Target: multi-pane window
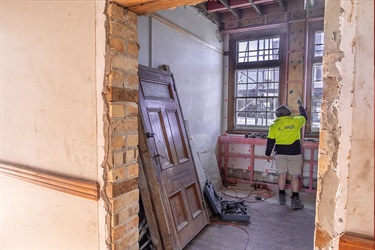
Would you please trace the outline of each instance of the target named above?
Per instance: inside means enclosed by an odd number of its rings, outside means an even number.
[[[312,87],[311,108],[312,106],[311,113],[311,131],[318,131],[320,127],[320,115],[322,98],[323,84],[323,74],[322,59],[324,47],[324,31],[316,31],[314,37],[314,55],[312,67]]]
[[[279,65],[280,51],[280,37],[272,37],[270,38],[241,41],[237,42],[237,69],[235,69],[235,113],[234,118],[236,127],[268,126],[276,119],[274,111],[278,107],[279,87],[280,69]],[[267,62],[267,64],[260,65],[259,62]]]
[[[313,81],[312,86],[313,84],[312,93],[312,108],[311,112],[312,122],[311,126],[313,131],[318,130],[319,130],[320,126],[320,116],[322,97],[323,84],[322,71],[322,63],[317,63],[313,64],[313,71],[312,69],[313,75]]]
[[[260,39],[258,40],[242,41],[238,43],[238,55],[237,62],[241,63],[246,62],[268,61],[269,60],[279,60],[279,36],[274,38]]]
[[[324,42],[324,32],[322,31],[317,31],[316,33],[315,31],[314,48],[314,57],[321,57],[323,56]]]

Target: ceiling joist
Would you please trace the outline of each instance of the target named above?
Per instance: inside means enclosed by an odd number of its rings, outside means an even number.
[[[240,14],[239,10],[235,9],[232,9],[229,5],[227,0],[219,0],[221,4],[222,4],[234,15],[238,18],[240,19],[241,18],[241,14]]]
[[[282,9],[283,12],[287,12],[287,3],[283,0],[277,0],[277,1],[279,5]]]
[[[248,0],[230,0],[229,3],[229,7],[232,9],[242,9],[247,8],[254,7],[254,5],[259,8],[259,12],[261,10],[259,7],[264,4],[270,4],[275,3],[276,0],[252,0],[251,2]],[[229,10],[221,3],[222,2],[218,0],[216,1],[208,1],[205,3],[208,12],[225,12]]]
[[[214,23],[215,25],[220,26],[220,18],[218,13],[213,13],[208,12],[204,3],[200,3],[200,4],[195,5],[195,8],[197,8],[198,12],[199,13]]]
[[[170,9],[182,6],[189,5],[195,5],[204,2],[204,0],[111,0],[109,1],[114,2],[132,11],[137,14],[141,15],[147,13],[151,13],[162,10]]]
[[[256,5],[253,0],[248,0],[251,4],[252,6],[256,11],[259,15],[263,15],[261,8],[261,7]]]

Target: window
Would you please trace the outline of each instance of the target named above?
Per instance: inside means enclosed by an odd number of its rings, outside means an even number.
[[[324,31],[316,31],[314,35],[314,54],[312,66],[312,89],[311,94],[312,92],[311,99],[311,132],[315,132],[319,131],[320,125],[320,115],[322,98],[323,86],[323,72],[322,59],[324,47]]]
[[[278,107],[280,70],[280,36],[266,38],[242,40],[236,41],[236,63],[234,67],[234,89],[234,126],[238,129],[243,129],[255,127],[267,127],[276,119],[274,111]]]
[[[279,77],[279,67],[273,67],[271,68],[258,68],[252,69],[236,70],[237,79],[236,82],[236,125],[269,126],[275,118],[275,113],[273,112],[276,108],[278,103]]]
[[[277,37],[275,38],[244,41],[238,43],[238,58],[237,62],[241,63],[246,62],[266,61],[271,60],[279,60],[279,38]]]

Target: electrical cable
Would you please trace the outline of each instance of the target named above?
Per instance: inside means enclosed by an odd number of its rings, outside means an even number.
[[[240,189],[234,189],[228,188],[220,191],[220,193],[227,197],[233,198],[238,200],[241,201],[251,202],[255,202],[254,199],[258,201],[260,196],[260,200],[271,198],[277,194],[275,192],[271,190],[266,186],[266,188],[264,189],[259,190],[259,189],[254,190],[250,190],[248,194],[244,197],[239,197],[238,194],[237,190],[242,190]],[[231,191],[235,192],[235,196],[231,195],[226,193],[226,191]],[[244,190],[246,189],[241,189]],[[250,200],[252,199],[253,201]]]
[[[233,223],[217,221],[212,221],[211,220],[210,225],[213,224],[220,224],[232,226],[236,227],[246,232],[247,236],[247,240],[244,250],[246,250],[248,246],[250,239],[250,235],[248,231],[242,227],[239,226]]]

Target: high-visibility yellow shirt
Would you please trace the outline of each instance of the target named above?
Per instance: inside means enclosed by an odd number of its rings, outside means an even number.
[[[296,140],[300,140],[300,130],[306,122],[306,118],[303,116],[297,116],[293,117],[289,116],[283,116],[278,118],[277,118],[271,126],[270,126],[268,134],[268,138],[273,139],[275,139],[275,144],[280,145],[289,145],[293,144]]]

